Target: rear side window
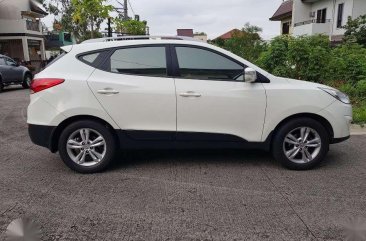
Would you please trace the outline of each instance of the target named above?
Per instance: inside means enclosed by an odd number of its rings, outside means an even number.
[[[80,59],[90,64],[94,64],[92,63],[99,57],[100,53],[91,53],[93,54],[89,54],[81,56]]]
[[[0,56],[0,65],[6,65],[5,62],[4,58],[1,58]]]
[[[139,47],[120,49],[116,50],[111,56],[108,62],[108,70],[114,73],[127,74],[162,77],[167,76],[167,69],[166,52],[165,47],[155,46],[153,47]]]

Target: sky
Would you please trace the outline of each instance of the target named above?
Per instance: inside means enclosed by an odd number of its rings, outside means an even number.
[[[257,25],[263,29],[262,36],[266,41],[280,34],[280,22],[270,22],[269,19],[277,9],[283,0],[182,0],[178,1],[170,0],[129,0],[132,6],[134,13],[140,15],[140,20],[147,20],[151,35],[176,35],[176,29],[181,28],[193,28],[195,32],[204,32],[208,34],[209,39],[215,38],[235,28],[241,28],[248,22],[253,25]],[[52,26],[54,16],[47,16],[44,20],[47,26]],[[109,3],[117,7],[119,5],[116,0],[108,0]],[[129,8],[129,16],[133,16],[133,12]]]

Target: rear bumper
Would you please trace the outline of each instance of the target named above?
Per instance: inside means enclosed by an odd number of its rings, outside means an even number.
[[[35,144],[40,146],[45,147],[52,151],[52,137],[56,127],[50,126],[45,126],[29,124],[28,126],[28,130],[31,141]]]

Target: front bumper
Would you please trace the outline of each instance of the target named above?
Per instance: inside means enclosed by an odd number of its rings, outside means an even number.
[[[28,126],[28,130],[31,141],[35,144],[40,146],[45,147],[52,151],[53,151],[52,141],[52,137],[56,128],[57,127],[49,126],[45,126],[29,124]]]

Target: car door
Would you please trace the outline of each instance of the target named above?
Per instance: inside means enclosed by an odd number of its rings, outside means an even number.
[[[261,141],[262,131],[265,117],[266,99],[265,90],[262,83],[244,83],[243,76],[245,66],[241,63],[223,54],[208,48],[193,46],[176,45],[173,54],[176,58],[178,69],[177,74],[180,76],[175,78],[177,97],[177,136],[178,140],[194,139],[201,140],[225,140],[229,141],[234,140],[242,140],[254,142]]]
[[[167,76],[168,64],[166,46],[156,45],[150,46],[137,46],[120,48],[112,51],[103,65],[102,69],[96,69],[88,80],[89,85],[97,98],[104,108],[119,126],[123,130],[128,132],[129,136],[135,139],[172,140],[176,132],[176,101],[174,79]]]
[[[11,73],[11,66],[7,65],[5,58],[6,57],[0,57],[0,72],[2,76],[2,79],[3,83],[11,82],[13,77]]]
[[[5,57],[5,61],[7,66],[8,66],[8,77],[10,81],[19,82],[21,82],[23,79],[23,69],[19,67],[17,63],[13,60],[7,57]]]

